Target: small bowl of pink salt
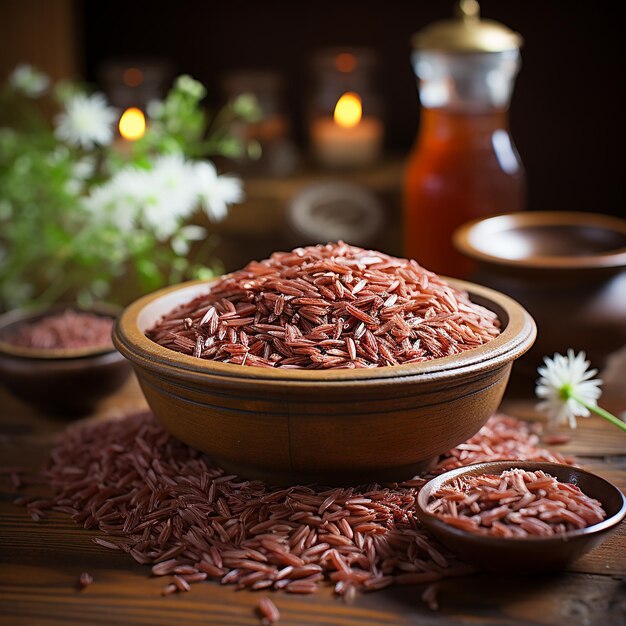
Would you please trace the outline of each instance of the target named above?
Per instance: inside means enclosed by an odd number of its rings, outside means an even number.
[[[105,397],[117,390],[127,379],[131,371],[126,361],[112,345],[111,332],[117,310],[101,304],[88,310],[60,305],[43,309],[15,310],[0,316],[0,382],[8,391],[21,400],[36,407],[44,412],[68,416],[88,413]]]
[[[580,468],[556,463],[503,461],[477,464],[445,472],[428,482],[421,490],[416,504],[418,517],[429,531],[460,558],[480,569],[519,572],[553,571],[561,569],[605,541],[626,515],[626,498],[617,487],[602,477]]]

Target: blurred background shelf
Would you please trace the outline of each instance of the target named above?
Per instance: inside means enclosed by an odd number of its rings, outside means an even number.
[[[357,224],[351,224],[352,219],[358,221],[359,211],[368,216],[375,210],[380,217],[379,226],[374,234],[359,242],[359,237],[346,237],[356,244],[370,245],[385,252],[398,255],[402,253],[401,226],[402,221],[400,192],[404,167],[403,156],[386,156],[380,163],[365,169],[336,171],[320,168],[312,164],[302,165],[298,171],[287,177],[245,176],[243,180],[246,193],[246,201],[233,207],[223,222],[211,225],[212,232],[217,236],[215,255],[222,260],[226,270],[230,271],[238,268],[251,259],[267,258],[274,250],[290,249],[296,246],[310,244],[312,238],[294,228],[289,217],[298,201],[311,192],[315,197],[324,196],[324,190],[332,197],[339,193],[342,199],[354,203],[353,209],[356,214],[346,216],[346,220],[340,226],[345,233],[354,232]],[[360,208],[355,195],[359,190],[371,196],[372,209]],[[324,223],[313,225],[320,233],[319,241],[331,240],[333,236],[324,237]],[[352,194],[348,185],[356,187]]]
[[[269,69],[280,73],[285,85],[285,111],[293,126],[293,136],[300,150],[307,152],[305,111],[310,94],[310,55],[321,46],[371,46],[380,54],[379,93],[384,94],[385,150],[392,154],[407,155],[419,125],[418,96],[409,60],[411,36],[431,22],[451,15],[453,0],[385,5],[369,2],[323,0],[305,7],[280,0],[270,3],[188,2],[166,13],[149,1],[20,0],[0,2],[0,78],[5,78],[17,62],[29,61],[55,77],[81,76],[93,83],[100,82],[102,65],[113,59],[136,57],[169,60],[173,72],[188,72],[208,86],[211,106],[222,97],[223,80],[231,71]],[[624,172],[626,164],[623,148],[624,134],[624,40],[615,2],[573,3],[563,0],[533,5],[519,1],[482,0],[481,15],[502,22],[523,35],[522,69],[516,83],[511,108],[511,131],[528,174],[528,207],[543,210],[578,210],[625,216]]]

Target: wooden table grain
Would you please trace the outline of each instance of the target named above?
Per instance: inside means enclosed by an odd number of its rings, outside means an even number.
[[[163,580],[151,577],[149,568],[135,563],[126,554],[101,548],[90,540],[99,533],[76,527],[68,517],[57,513],[40,523],[32,522],[25,509],[12,504],[17,494],[5,479],[0,486],[0,624],[8,626],[114,625],[159,626],[177,625],[245,626],[261,624],[255,612],[260,592],[241,591],[212,582],[196,584],[189,593],[160,597]],[[311,596],[297,596],[279,592],[271,594],[281,613],[281,626],[412,626],[419,625],[596,626],[626,625],[626,524],[603,545],[575,563],[565,572],[549,575],[517,576],[514,562],[502,575],[482,574],[442,581],[439,594],[440,611],[432,612],[420,601],[424,586],[404,586],[358,595],[353,605],[347,605],[327,588]],[[0,465],[20,465],[35,473],[41,466],[56,434],[68,424],[62,420],[46,417],[0,391]],[[582,464],[626,490],[626,436],[598,418],[580,421],[569,443],[558,447],[561,452],[576,455]],[[104,419],[145,406],[134,379],[123,390],[103,403],[90,419]],[[506,400],[502,408],[521,418],[538,419],[530,402]],[[81,571],[91,573],[95,582],[80,592],[75,586]],[[606,408],[626,410],[626,403],[622,398]]]

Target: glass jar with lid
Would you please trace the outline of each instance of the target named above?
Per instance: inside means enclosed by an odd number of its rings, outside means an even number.
[[[461,0],[456,6],[456,18],[436,22],[414,36],[413,68],[418,78],[420,102],[420,125],[416,142],[407,162],[404,187],[405,222],[404,226],[405,254],[438,273],[462,277],[469,271],[469,263],[453,248],[451,237],[454,230],[468,220],[488,215],[525,209],[526,184],[523,167],[509,131],[508,111],[515,78],[520,68],[521,36],[500,23],[480,18],[477,0]]]

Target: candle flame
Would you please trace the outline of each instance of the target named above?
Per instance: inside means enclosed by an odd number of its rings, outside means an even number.
[[[123,138],[130,141],[138,140],[144,136],[146,128],[146,123],[144,114],[139,108],[132,107],[125,110],[119,121],[119,131]]]
[[[351,128],[359,124],[362,116],[362,106],[361,99],[358,94],[351,92],[347,92],[341,96],[336,105],[334,112],[334,121],[340,126],[346,128]]]

